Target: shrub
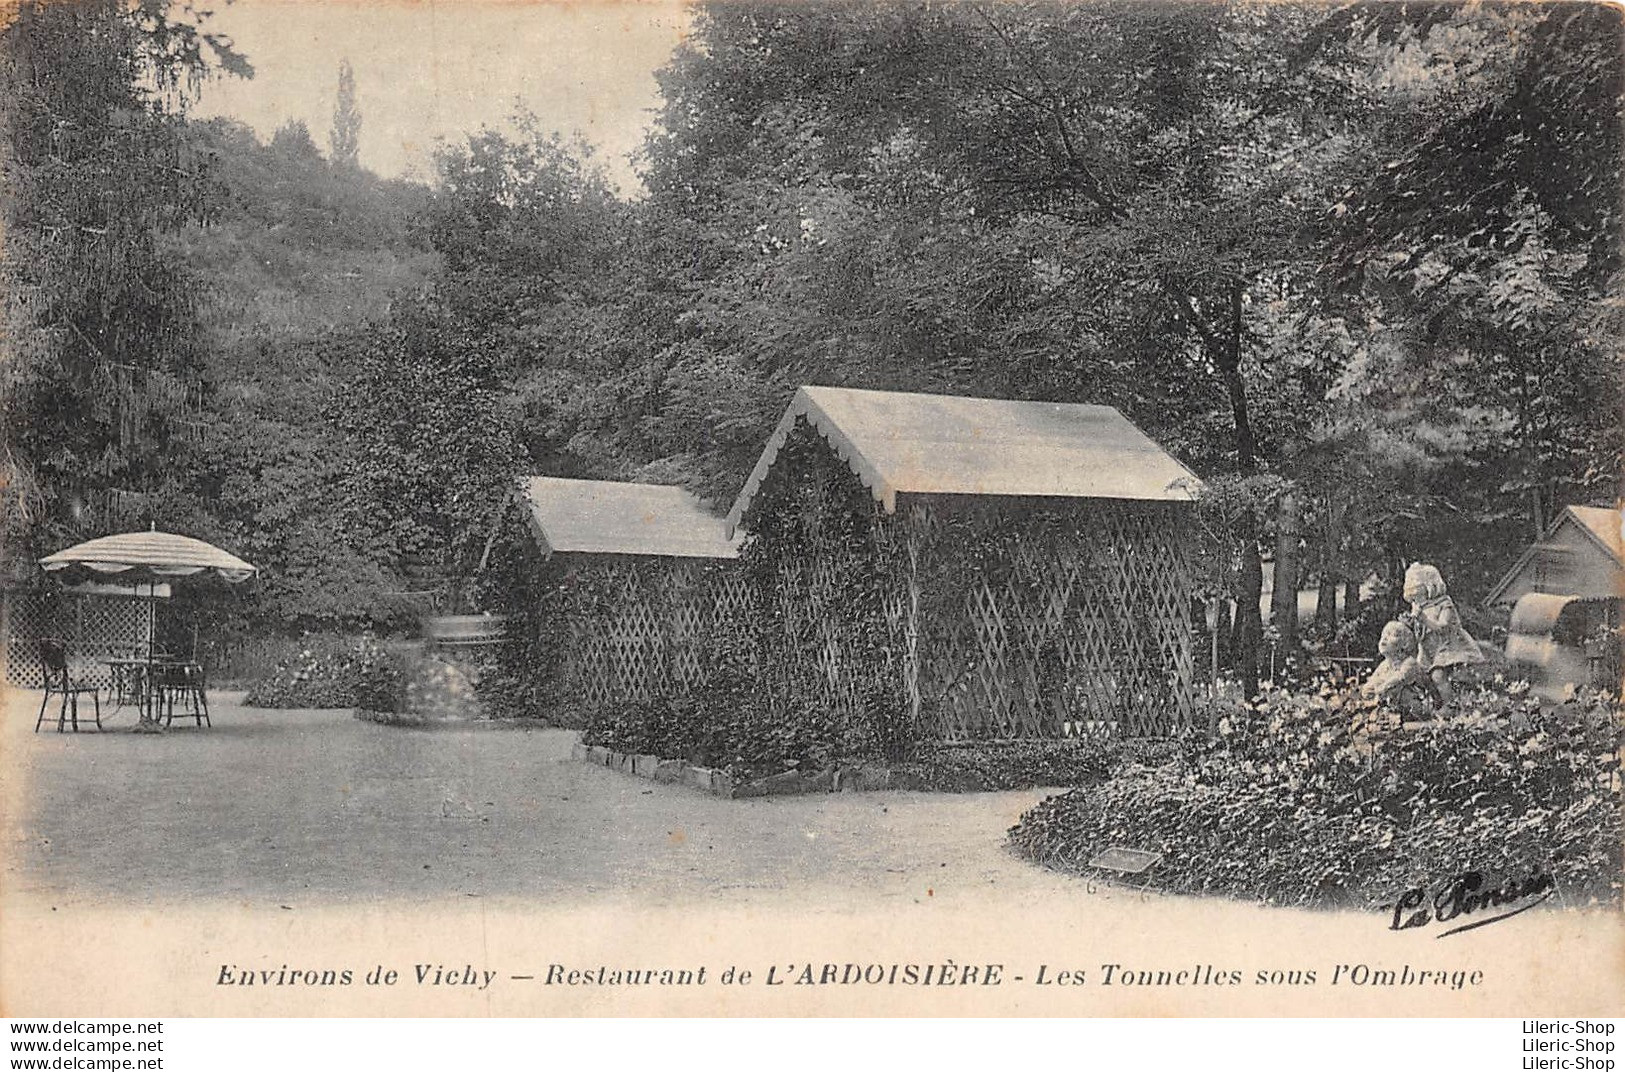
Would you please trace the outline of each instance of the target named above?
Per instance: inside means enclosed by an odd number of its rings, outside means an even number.
[[[661,699],[652,701],[635,701],[622,704],[607,704],[592,712],[583,734],[584,743],[601,746],[625,753],[650,754],[668,758],[691,759],[695,750],[696,730],[685,716],[689,712],[688,705]]]
[[[570,571],[557,559],[541,556],[519,510],[507,510],[504,515],[487,564],[475,582],[475,601],[479,606],[499,613],[505,617],[504,639],[483,662],[475,683],[479,703],[488,718],[541,719],[548,725],[582,729],[587,715],[572,701],[561,704],[561,654],[571,643],[577,615],[584,613],[588,591],[565,578]],[[567,597],[574,590],[577,600]]]
[[[480,705],[489,718],[544,720],[551,724],[579,728],[579,723],[572,724],[568,719],[560,721],[559,712],[546,710],[540,696],[540,692],[532,675],[518,673],[499,659],[483,669],[474,682]]]
[[[1082,870],[1096,853],[1115,844],[1162,852],[1154,879],[1163,888],[1301,905],[1382,904],[1411,887],[1433,885],[1469,869],[1519,879],[1538,869],[1551,873],[1569,900],[1619,901],[1622,839],[1619,710],[1612,697],[1592,694],[1544,710],[1520,687],[1492,684],[1461,691],[1457,716],[1420,731],[1359,731],[1372,709],[1353,692],[1329,689],[1306,694],[1271,692],[1221,722],[1216,740],[1189,743],[1177,763],[1139,770],[1102,785],[1052,797],[1031,810],[1011,832],[1011,845],[1027,858],[1064,869]]]
[[[310,644],[310,638],[259,634],[236,637],[222,629],[218,634],[208,636],[200,635],[198,642],[198,654],[206,666],[211,684],[222,687],[235,683],[246,689],[252,689],[275,674],[280,664]]]
[[[758,699],[716,706],[694,697],[606,705],[589,716],[582,741],[627,753],[650,754],[724,770],[737,779],[748,780],[795,769],[819,769],[834,759],[834,750],[816,735],[805,734],[803,720],[778,718]]]
[[[369,711],[389,713],[402,711],[405,707],[406,666],[404,657],[400,652],[384,647],[370,637],[364,637],[358,646],[350,671],[354,706]]]
[[[308,707],[355,707],[352,665],[359,641],[355,638],[324,634],[306,636],[299,646],[279,660],[270,674],[254,683],[244,700],[248,706],[293,708]]]
[[[404,672],[404,657],[370,635],[355,637],[311,635],[295,650],[282,659],[269,676],[256,682],[243,701],[249,706],[281,708],[325,708],[360,707],[387,712],[398,709],[399,683]]]
[[[751,645],[738,635],[724,634],[715,638],[708,654],[710,665],[701,687],[686,695],[607,705],[589,714],[583,734],[584,742],[628,753],[651,754],[723,770],[742,782],[789,771],[825,769],[857,748],[858,737],[843,719],[821,707],[791,699],[773,703],[753,668]]]
[[[478,698],[476,682],[481,671],[477,661],[458,658],[443,651],[431,650],[419,654],[407,664],[390,667],[384,680],[393,688],[393,697],[398,705],[397,710],[424,722],[477,720],[485,716]]]
[[[925,790],[953,792],[1023,789],[1044,786],[1080,786],[1097,784],[1109,776],[1123,754],[1116,742],[1072,739],[984,742],[922,746],[913,760],[893,766],[893,772]]]
[[[749,780],[795,770],[816,771],[853,759],[884,760],[883,750],[854,748],[839,720],[819,711],[796,711],[782,718],[752,692],[739,691],[726,704],[695,698],[665,699],[605,706],[589,717],[582,741],[627,753],[651,754],[724,770],[737,779]],[[1098,783],[1120,764],[1162,764],[1177,758],[1179,745],[1166,741],[1035,740],[920,746],[911,759],[888,765],[907,784],[935,791],[964,792]]]

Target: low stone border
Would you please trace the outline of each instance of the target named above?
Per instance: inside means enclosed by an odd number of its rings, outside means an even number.
[[[502,719],[462,719],[430,718],[397,712],[382,712],[355,708],[352,715],[359,720],[395,727],[417,729],[526,729],[547,728],[539,720],[506,718]]]
[[[598,766],[663,783],[684,785],[730,799],[770,796],[839,792],[887,791],[980,792],[985,788],[967,773],[959,782],[939,777],[935,783],[914,771],[891,769],[874,763],[827,768],[812,772],[790,771],[746,782],[737,782],[725,772],[691,765],[687,761],[663,759],[657,756],[620,753],[604,747],[575,743],[572,750],[573,758]]]
[[[625,754],[606,748],[577,742],[572,749],[573,758],[597,766],[667,784],[680,784],[728,799],[897,788],[920,788],[912,784],[900,784],[910,779],[895,779],[890,771],[841,767],[806,773],[791,771],[747,782],[738,782],[724,771],[695,766],[683,760],[663,759],[654,755]]]
[[[719,796],[734,797],[737,788],[732,778],[724,772],[695,766],[680,760],[669,760],[650,755],[620,753],[600,746],[587,745],[578,741],[572,747],[572,758],[597,766],[667,784],[684,784]]]

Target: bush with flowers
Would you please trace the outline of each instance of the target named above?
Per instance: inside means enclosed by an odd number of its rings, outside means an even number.
[[[1081,872],[1102,849],[1121,845],[1162,853],[1151,880],[1164,889],[1310,906],[1391,904],[1405,890],[1429,887],[1471,870],[1511,879],[1549,873],[1567,903],[1620,902],[1621,844],[1621,708],[1613,695],[1586,691],[1557,706],[1542,706],[1522,683],[1496,681],[1461,689],[1451,710],[1429,723],[1401,725],[1350,688],[1328,685],[1296,692],[1268,688],[1253,702],[1216,713],[1214,736],[1188,739],[1178,756],[1158,766],[1131,766],[1106,783],[1048,799],[1027,813],[1009,835],[1016,852],[1048,866]]]
[[[478,661],[460,659],[443,652],[428,651],[420,653],[397,673],[393,682],[393,706],[374,706],[358,703],[359,707],[372,712],[403,714],[413,723],[469,721],[486,717],[477,687],[481,671]]]
[[[274,708],[334,708],[363,707],[373,710],[394,710],[398,700],[404,661],[398,651],[371,635],[351,636],[313,634],[278,664],[270,675],[255,682],[243,701],[247,706]]]

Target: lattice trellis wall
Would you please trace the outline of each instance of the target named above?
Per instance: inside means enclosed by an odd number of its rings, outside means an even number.
[[[754,582],[764,613],[756,620],[755,657],[762,684],[779,716],[801,721],[809,711],[823,714],[852,748],[884,750],[899,732],[914,736],[913,726],[880,725],[877,721],[900,712],[912,717],[914,606],[908,599],[908,540],[899,519],[885,514],[841,462],[824,450],[805,450],[806,440],[787,445],[763,498],[774,503],[775,516],[756,515],[761,528],[747,545],[743,574]]]
[[[915,503],[905,519],[918,564],[910,596],[920,604],[918,693],[925,722],[946,740],[1104,735],[1164,736],[1189,725],[1193,669],[1185,518],[1179,506],[1104,500],[1048,502],[1005,500],[968,507],[927,500]]]
[[[770,636],[763,639],[763,672],[786,684],[795,702],[816,704],[844,719],[859,716],[864,696],[879,692],[895,697],[922,736],[949,740],[1170,735],[1190,725],[1193,669],[1188,570],[1188,508],[1181,504],[998,497],[899,496],[898,513],[885,516],[870,498],[839,494],[848,476],[839,460],[805,457],[788,499],[798,516],[797,553],[776,555]],[[853,612],[851,577],[864,570],[880,572],[881,606]],[[832,512],[863,511],[855,527]]]
[[[773,678],[776,697],[793,697],[797,702],[814,703],[845,720],[855,719],[861,711],[864,661],[859,650],[862,641],[852,626],[845,582],[861,564],[855,551],[814,536],[819,553],[804,560],[779,562],[771,595],[775,608],[776,635],[764,639],[761,662],[765,673]]]
[[[43,591],[7,593],[6,676],[10,685],[30,689],[44,687],[38,642],[43,638],[56,638],[66,642],[70,670],[77,682],[100,687],[112,686],[111,672],[103,660],[115,657],[133,657],[146,651],[149,623],[147,602],[139,599]]]
[[[748,608],[749,592],[730,564],[718,561],[637,556],[597,556],[570,565],[572,596],[567,599],[564,611],[569,617],[568,650],[562,654],[561,685],[572,700],[595,706],[611,702],[646,701],[662,695],[680,695],[698,687],[705,671],[706,651],[717,636],[740,628]]]

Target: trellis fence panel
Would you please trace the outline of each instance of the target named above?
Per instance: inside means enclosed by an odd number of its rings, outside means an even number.
[[[1193,671],[1186,514],[1183,506],[1097,499],[1053,500],[911,496],[890,516],[870,502],[830,493],[848,477],[837,466],[812,464],[802,472],[795,502],[797,551],[779,559],[770,596],[776,612],[763,648],[764,670],[795,703],[814,704],[843,719],[861,716],[864,696],[880,693],[907,707],[922,737],[952,741],[1175,734],[1190,725]],[[834,509],[875,511],[863,542],[853,543],[848,526],[830,524]],[[857,606],[869,593],[851,582],[865,573],[881,590],[878,608]]]
[[[706,675],[709,646],[725,631],[739,629],[749,603],[749,594],[741,580],[728,566],[696,560],[622,556],[612,559],[586,562],[573,567],[575,595],[565,601],[563,612],[570,616],[568,649],[562,656],[562,686],[571,698],[594,706],[684,694],[698,688]]]
[[[918,543],[914,570],[942,570],[941,595],[921,609],[918,685],[924,719],[945,740],[1171,735],[1189,724],[1193,668],[1188,610],[1187,548],[1182,518],[1168,509],[1107,500],[1086,500],[1059,506],[1001,505],[976,508],[964,525],[945,525],[939,507],[926,503],[908,515]]]
[[[100,687],[112,687],[111,671],[104,659],[137,656],[145,652],[149,634],[148,602],[140,599],[43,591],[10,593],[7,597],[6,675],[9,685],[32,689],[43,688],[43,674],[38,641],[49,638],[65,642],[70,670],[77,682]]]

